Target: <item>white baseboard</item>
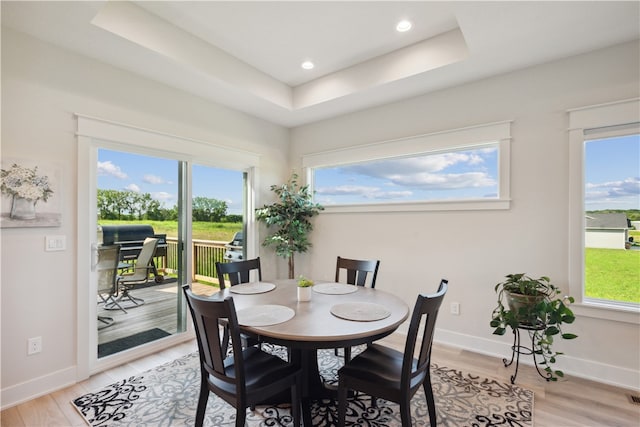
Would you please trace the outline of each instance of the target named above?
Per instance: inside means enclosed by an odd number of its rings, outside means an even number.
[[[571,355],[564,354],[555,365],[566,374],[632,390],[640,390],[640,371],[579,358]],[[438,343],[500,358],[511,355],[511,342],[505,343],[446,330],[436,329],[434,341]],[[528,365],[533,365],[533,361],[528,358],[521,358],[519,362]]]
[[[0,396],[1,410],[5,409],[53,392],[76,383],[76,367],[72,367],[51,373],[41,377],[35,378],[29,381],[14,385],[0,390]]]

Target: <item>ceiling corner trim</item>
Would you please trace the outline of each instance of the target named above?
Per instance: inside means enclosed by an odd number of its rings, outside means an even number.
[[[350,95],[420,74],[464,60],[468,57],[469,51],[460,27],[446,32],[390,53],[375,58],[296,87],[293,92],[293,109],[298,110],[338,98]]]
[[[186,68],[191,69],[212,79],[217,80],[228,86],[235,87],[280,107],[291,110],[292,100],[292,88],[285,84],[241,61],[218,48],[127,1],[108,1],[91,21],[93,25],[164,57]]]

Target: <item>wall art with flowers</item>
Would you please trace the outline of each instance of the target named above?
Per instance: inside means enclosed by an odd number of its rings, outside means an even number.
[[[60,170],[54,165],[37,165],[27,161],[12,161],[3,159],[0,174],[0,186],[2,197],[0,228],[31,227],[53,227],[61,225],[60,202],[59,204]]]

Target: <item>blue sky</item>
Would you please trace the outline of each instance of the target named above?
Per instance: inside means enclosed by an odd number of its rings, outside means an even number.
[[[497,193],[497,151],[489,148],[411,158],[379,161],[318,170],[315,177],[316,189],[315,200],[321,204],[395,202],[418,200],[443,200],[455,198],[495,198]],[[585,210],[618,209],[640,209],[640,135],[588,141],[585,150]],[[178,161],[107,150],[99,150],[98,187],[104,189],[128,190],[149,194],[168,208],[176,204]],[[229,214],[242,214],[242,172],[194,165],[193,195],[227,201]]]
[[[630,136],[587,141],[585,147],[585,210],[620,209],[640,209],[640,135]]]
[[[316,170],[315,179],[315,200],[324,205],[358,203],[407,202],[421,200],[474,199],[496,198],[498,190],[497,165],[497,147],[485,148],[370,162]]]
[[[153,199],[157,200],[166,208],[171,208],[176,204],[178,191],[178,162],[173,160],[101,149],[98,154],[98,188],[103,189],[126,190],[142,193],[149,193]],[[243,176],[242,172],[208,167],[200,165],[193,165],[193,195],[227,201],[228,214],[242,214],[242,200]]]

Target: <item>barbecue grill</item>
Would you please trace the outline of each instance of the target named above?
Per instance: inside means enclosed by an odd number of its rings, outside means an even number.
[[[138,256],[142,247],[145,238],[150,237],[157,238],[159,242],[153,257],[165,257],[167,253],[167,249],[166,234],[155,234],[153,227],[150,225],[125,224],[127,225],[102,225],[103,239],[103,245],[120,245],[120,261],[125,262],[135,260]],[[164,280],[164,276],[158,273],[155,263],[152,259],[152,269],[156,283],[160,283]]]
[[[224,259],[231,261],[243,261],[243,231],[235,233],[235,234],[231,242],[225,245],[225,252]]]

